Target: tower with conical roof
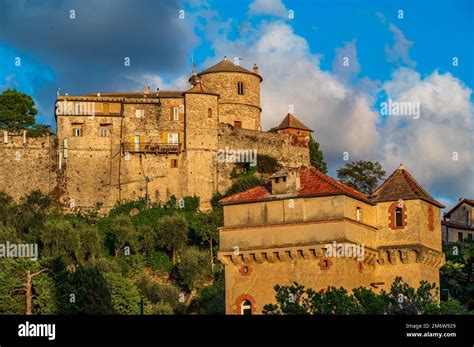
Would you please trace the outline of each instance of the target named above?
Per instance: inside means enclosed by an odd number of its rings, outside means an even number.
[[[439,285],[439,268],[444,262],[444,256],[442,252],[442,237],[440,219],[440,209],[445,207],[428,193],[415,179],[401,163],[398,168],[375,190],[371,197],[371,201],[376,204],[377,236],[380,253],[379,262],[388,264],[391,266],[377,268],[376,277],[382,279],[385,284],[392,282],[396,276],[401,276],[411,284],[416,285],[421,279]]]
[[[229,124],[237,128],[241,128],[253,130],[260,130],[260,116],[261,112],[260,101],[260,85],[262,78],[258,73],[258,67],[254,65],[252,71],[248,70],[224,57],[224,59],[211,67],[190,77],[189,81],[194,84],[199,80],[203,82],[209,89],[220,95],[219,102],[219,122]]]

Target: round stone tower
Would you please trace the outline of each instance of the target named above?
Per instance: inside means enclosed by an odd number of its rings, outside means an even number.
[[[260,130],[260,115],[261,111],[260,102],[260,85],[262,78],[258,73],[258,68],[255,64],[251,72],[224,57],[222,61],[190,78],[189,81],[194,85],[197,78],[201,80],[208,88],[220,95],[219,102],[219,122],[229,124],[237,128],[241,128],[255,130]]]

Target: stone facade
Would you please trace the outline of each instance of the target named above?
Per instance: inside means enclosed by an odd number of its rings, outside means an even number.
[[[447,243],[456,242],[462,243],[466,240],[470,241],[474,240],[474,199],[460,198],[456,206],[455,206],[443,216],[442,226],[443,232],[443,242]]]
[[[6,159],[0,166],[0,187],[18,198],[34,188],[47,192],[55,191],[57,199],[65,206],[72,209],[88,209],[100,205],[104,213],[119,201],[134,200],[147,197],[150,202],[164,203],[173,195],[177,198],[195,195],[201,197],[201,209],[210,209],[210,198],[218,191],[223,193],[232,183],[229,177],[233,164],[219,162],[218,152],[227,148],[234,150],[257,150],[258,154],[273,155],[286,168],[309,165],[309,147],[292,145],[291,137],[287,134],[260,132],[260,83],[262,79],[256,72],[247,71],[224,60],[215,66],[191,77],[192,88],[186,91],[166,91],[152,92],[146,87],[143,92],[101,93],[76,96],[58,96],[56,113],[57,135],[38,139],[28,139],[28,144],[16,143],[0,144],[0,150]],[[16,162],[13,157],[18,149],[26,160]]]
[[[33,190],[40,190],[59,197],[59,190],[57,177],[56,162],[57,144],[55,136],[49,136],[37,138],[28,138],[24,132],[14,132],[6,131],[0,131],[0,156],[2,159],[0,162],[0,187],[17,200],[24,196],[26,192]]]

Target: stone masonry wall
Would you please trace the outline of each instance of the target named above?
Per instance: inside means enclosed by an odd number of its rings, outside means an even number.
[[[271,156],[276,158],[281,165],[286,168],[296,168],[310,165],[309,154],[309,148],[291,146],[289,135],[282,135],[275,133],[255,131],[246,129],[238,129],[226,124],[219,124],[219,138],[218,149],[226,150],[227,147],[230,150],[257,150],[257,154],[262,154]],[[218,189],[222,194],[231,184],[230,173],[234,165],[231,163],[219,163]]]
[[[56,174],[57,170],[57,152],[55,138],[54,136],[48,136],[37,138],[27,138],[24,144],[22,133],[15,133],[9,132],[8,142],[4,144],[3,131],[0,131],[1,138],[0,143],[0,189],[5,191],[12,196],[16,201],[33,190],[40,190],[45,193],[51,193],[54,197],[58,195],[57,178]]]

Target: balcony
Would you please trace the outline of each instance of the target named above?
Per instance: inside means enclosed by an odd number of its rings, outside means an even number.
[[[181,144],[166,144],[154,142],[142,142],[138,143],[128,142],[123,142],[123,151],[131,153],[140,153],[163,154],[180,154],[180,148]]]

